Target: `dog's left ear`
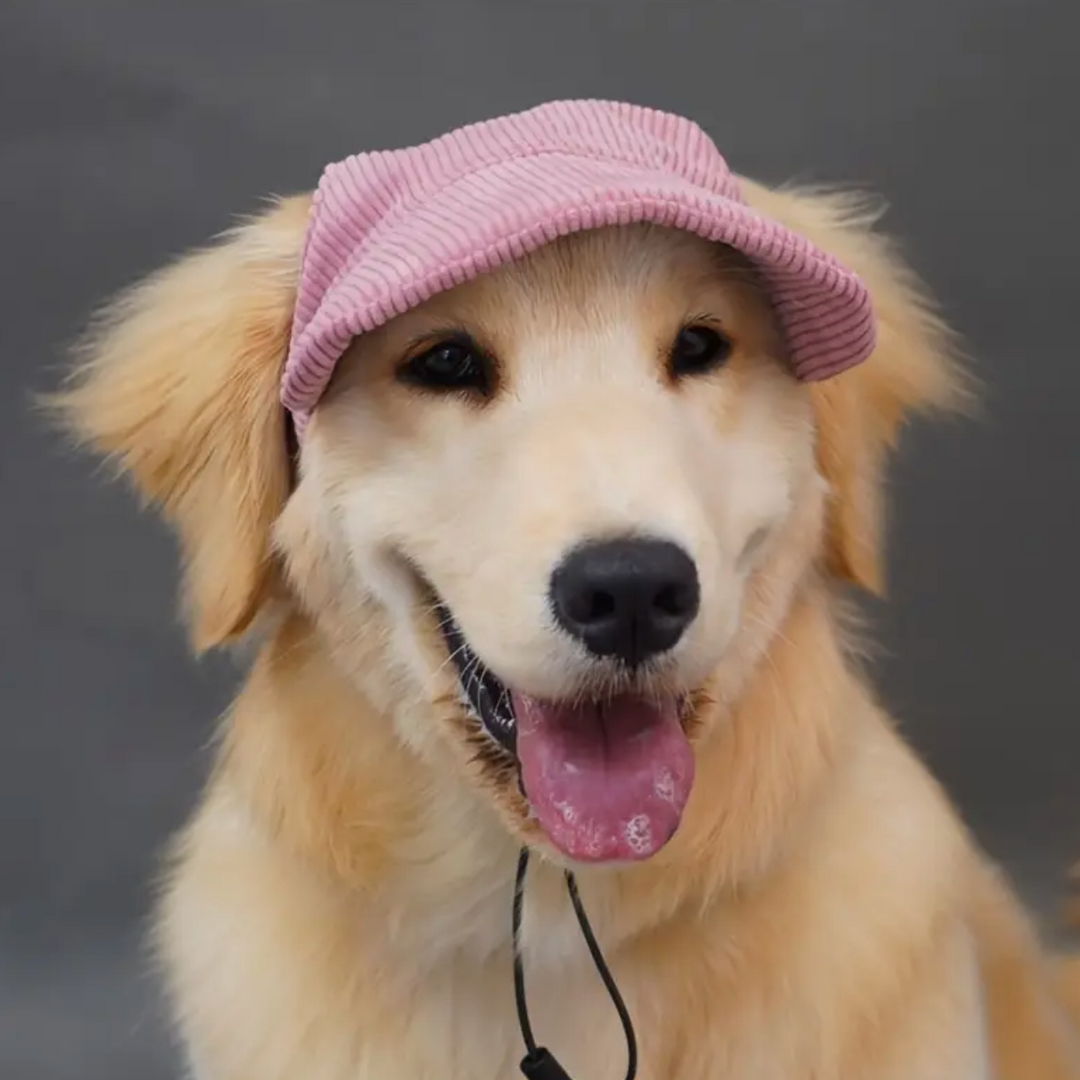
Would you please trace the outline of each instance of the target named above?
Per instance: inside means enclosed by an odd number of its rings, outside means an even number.
[[[772,190],[743,180],[746,199],[756,209],[808,238],[860,276],[872,296],[878,330],[875,351],[861,364],[830,379],[810,385],[818,433],[818,466],[830,488],[826,557],[829,573],[880,596],[884,591],[882,531],[886,465],[906,419],[921,412],[958,412],[974,402],[974,383],[958,361],[954,340],[921,284],[886,237],[873,230],[880,212],[858,197],[794,189]]]
[[[287,349],[310,198],[288,199],[227,235],[220,244],[187,256],[134,288],[110,307],[84,345],[68,385],[49,402],[79,441],[110,457],[179,534],[184,565],[183,594],[194,646],[199,651],[236,639],[249,626],[266,598],[274,576],[271,529],[287,498],[290,479],[284,415],[277,396]]]

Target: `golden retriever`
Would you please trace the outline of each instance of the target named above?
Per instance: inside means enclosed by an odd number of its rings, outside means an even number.
[[[749,204],[841,258],[871,289],[879,322],[877,349],[866,363],[821,384],[798,383],[753,270],[743,258],[688,234],[646,225],[583,231],[429,300],[352,343],[293,461],[278,398],[310,198],[291,198],[132,290],[106,313],[56,404],[77,436],[114,460],[175,527],[182,547],[184,604],[198,651],[254,636],[259,654],[225,723],[210,784],[170,863],[155,938],[184,1044],[198,1080],[510,1080],[525,1052],[514,1009],[510,915],[518,848],[537,852],[525,895],[521,945],[535,1030],[576,1080],[619,1080],[627,1067],[620,1024],[581,938],[562,875],[569,865],[637,1029],[641,1080],[1062,1080],[1080,1077],[1080,975],[1075,963],[1045,957],[1014,895],[959,821],[943,791],[895,732],[863,676],[842,589],[881,590],[883,472],[908,415],[963,406],[968,386],[930,302],[861,204],[846,197],[744,183]],[[619,699],[634,729],[612,753],[660,755],[655,814],[622,836],[580,828],[554,776],[539,807],[523,799],[518,766],[544,771],[552,763],[526,745],[540,700],[580,715]],[[582,656],[556,622],[593,617],[574,596],[551,618],[552,571],[568,551],[587,557],[605,537],[627,538],[666,568],[672,646],[657,663],[622,669]],[[595,748],[566,725],[564,761],[596,778]]]

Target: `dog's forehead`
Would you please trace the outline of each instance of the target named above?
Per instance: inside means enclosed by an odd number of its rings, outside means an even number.
[[[596,303],[598,297],[613,300],[642,293],[679,293],[718,282],[727,268],[749,264],[738,254],[684,231],[649,225],[635,225],[592,230],[560,238],[525,257],[475,281],[478,293],[532,301],[543,300],[566,311]]]
[[[439,295],[402,318],[411,324],[459,323],[486,336],[496,347],[563,337],[570,332],[580,335],[609,334],[613,326],[663,326],[702,314],[735,318],[749,307],[764,309],[767,305],[754,270],[741,254],[680,230],[646,225],[634,225],[593,230],[558,239],[521,259]]]
[[[523,391],[519,376],[543,375],[543,382],[565,374],[577,385],[581,380],[635,378],[654,368],[665,346],[684,323],[704,317],[720,323],[757,353],[781,352],[773,311],[755,268],[740,253],[682,230],[650,225],[628,225],[591,230],[559,238],[524,257],[432,297],[354,341],[331,382],[331,391],[364,379],[364,369],[378,377],[388,363],[441,334],[465,331],[498,359],[503,371]]]

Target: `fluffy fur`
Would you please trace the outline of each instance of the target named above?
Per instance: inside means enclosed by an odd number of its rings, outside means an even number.
[[[544,621],[541,585],[557,554],[580,537],[639,528],[678,538],[699,563],[703,614],[653,685],[692,694],[697,780],[680,832],[651,861],[580,871],[581,892],[638,1028],[644,1080],[977,1080],[1063,1080],[1080,1077],[1080,982],[1075,961],[1052,966],[1005,882],[979,851],[934,780],[897,736],[859,671],[840,586],[882,591],[882,492],[888,454],[910,414],[959,408],[968,394],[946,331],[893,249],[873,231],[873,216],[847,197],[745,185],[750,202],[840,257],[869,284],[880,320],[879,346],[868,362],[823,385],[796,384],[752,270],[738,258],[690,237],[644,226],[581,234],[439,297],[353,344],[312,422],[294,474],[277,397],[309,200],[292,198],[130,292],[101,321],[57,405],[78,437],[112,458],[177,529],[184,563],[184,603],[196,649],[218,647],[256,630],[260,652],[225,725],[214,771],[196,815],[176,845],[159,911],[157,941],[181,1033],[198,1080],[510,1080],[522,1053],[512,1002],[508,920],[516,849],[524,838],[541,849],[526,901],[525,952],[535,1029],[579,1080],[616,1080],[624,1071],[622,1034],[576,930],[555,856],[535,833],[509,771],[466,715],[429,607],[434,584],[485,661],[512,685],[544,696],[586,693],[599,676]],[[410,339],[448,325],[464,325],[500,359],[498,392],[487,404],[424,396],[393,377]],[[704,311],[721,322],[737,346],[724,371],[675,386],[663,378],[663,349],[680,320]]]

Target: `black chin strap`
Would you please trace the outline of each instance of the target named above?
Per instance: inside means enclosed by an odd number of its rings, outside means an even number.
[[[519,1022],[527,1052],[519,1067],[528,1080],[570,1080],[569,1076],[551,1053],[545,1048],[537,1046],[532,1030],[526,1002],[523,961],[520,946],[520,934],[525,882],[529,857],[528,848],[522,847],[517,869],[512,912],[512,930],[515,996]],[[626,1080],[635,1080],[637,1069],[637,1051],[636,1038],[632,1022],[625,1004],[604,959],[582,904],[575,879],[568,870],[565,875],[569,896],[592,959],[618,1013],[624,1032],[627,1045],[628,1063]]]

